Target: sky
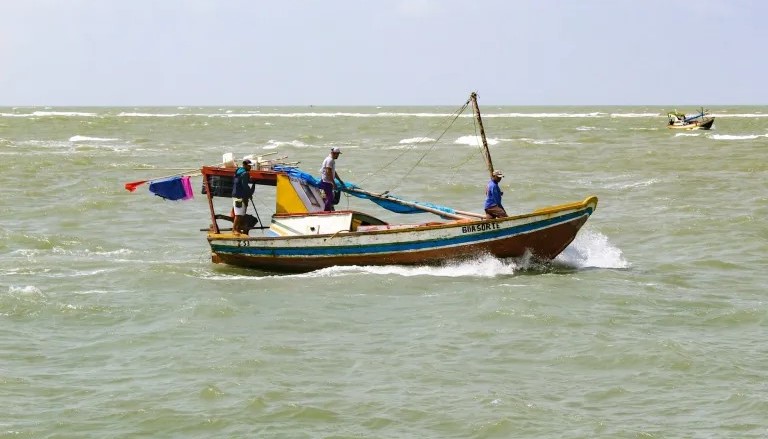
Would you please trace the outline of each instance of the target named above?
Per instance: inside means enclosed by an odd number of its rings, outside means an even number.
[[[768,2],[761,0],[163,0],[0,0],[0,106],[90,106],[227,105],[264,106],[301,105],[452,105],[463,102],[470,91],[477,91],[483,105],[768,105],[768,49]]]

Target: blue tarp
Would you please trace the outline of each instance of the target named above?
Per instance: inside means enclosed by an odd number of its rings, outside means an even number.
[[[350,189],[363,189],[353,183],[345,182],[344,187],[340,183],[336,186],[342,191],[358,198],[367,199],[375,203],[381,207],[390,211],[403,214],[425,213],[425,211],[414,207],[408,206],[392,201],[349,190]],[[309,174],[295,167],[281,166],[275,166],[275,170],[284,172],[292,177],[300,179],[306,182],[310,185],[319,188],[321,182]],[[387,198],[399,200],[447,213],[452,214],[456,213],[454,209],[425,202],[413,201],[404,200],[393,195],[387,194]]]
[[[698,118],[704,116],[704,113],[700,113],[694,116],[686,117],[684,120],[685,123],[689,123]]]
[[[149,186],[149,191],[165,199],[172,200],[180,200],[185,199],[187,195],[184,188],[182,177],[173,177],[152,181]]]

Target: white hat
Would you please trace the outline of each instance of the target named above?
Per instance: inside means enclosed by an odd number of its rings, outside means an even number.
[[[341,154],[341,151],[339,147],[332,147],[331,150],[332,153],[337,153]]]
[[[244,161],[243,159],[243,164],[253,165],[253,161],[250,159],[245,159]]]
[[[504,176],[501,170],[494,170],[492,174],[492,176],[499,177],[504,177]]]

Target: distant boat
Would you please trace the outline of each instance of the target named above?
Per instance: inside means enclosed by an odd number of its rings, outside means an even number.
[[[452,260],[470,258],[488,254],[499,258],[524,257],[545,261],[552,260],[568,246],[597,207],[597,197],[589,196],[579,201],[540,208],[527,213],[492,219],[481,213],[468,212],[419,201],[408,201],[387,192],[373,193],[354,185],[337,180],[337,188],[350,195],[371,201],[383,208],[400,214],[431,213],[440,217],[439,221],[406,221],[392,224],[360,211],[346,210],[325,212],[318,180],[282,158],[268,160],[258,157],[249,173],[250,184],[275,187],[275,211],[269,225],[264,225],[254,207],[255,216],[245,215],[245,224],[240,231],[222,227],[224,222],[234,219],[225,213],[231,209],[232,187],[237,166],[231,153],[226,153],[220,165],[202,167],[203,191],[207,196],[211,224],[206,230],[213,262],[272,271],[291,272],[304,272],[332,266],[367,265],[410,265],[439,264]],[[460,110],[472,106],[482,142],[482,150],[490,177],[494,172],[475,92]],[[131,191],[148,180],[126,183],[126,189]],[[228,202],[216,209],[215,198],[224,198]],[[262,230],[261,236],[248,236],[248,230]]]
[[[667,127],[670,129],[695,130],[709,130],[713,125],[715,118],[710,116],[709,110],[705,110],[702,108],[697,115],[687,117],[684,113],[679,112],[676,110],[667,114],[668,118],[668,123]]]

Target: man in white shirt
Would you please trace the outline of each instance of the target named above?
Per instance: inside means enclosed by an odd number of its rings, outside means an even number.
[[[340,148],[336,147],[332,147],[329,156],[326,157],[323,162],[320,170],[321,178],[320,188],[324,194],[325,202],[324,211],[333,211],[334,197],[333,192],[335,188],[335,183],[334,179],[338,179],[343,185],[343,182],[336,172],[335,167],[335,161],[341,153]]]

